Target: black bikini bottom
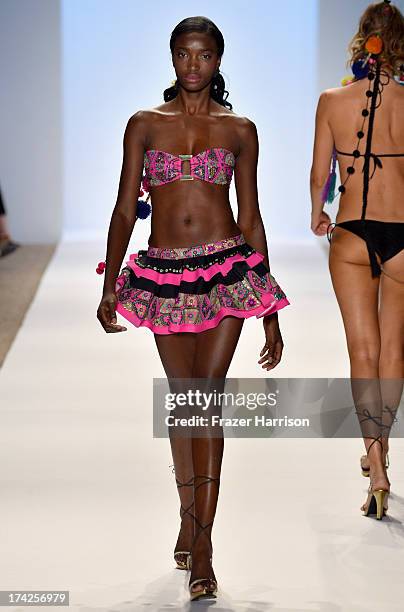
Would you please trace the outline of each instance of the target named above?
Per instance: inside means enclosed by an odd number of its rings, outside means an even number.
[[[327,238],[331,243],[331,234],[335,226],[341,227],[355,234],[365,240],[368,250],[371,267],[372,277],[380,276],[381,269],[376,257],[376,252],[379,256],[382,264],[404,249],[404,222],[387,222],[370,219],[357,219],[328,224],[327,233]],[[328,229],[333,226],[331,232]]]

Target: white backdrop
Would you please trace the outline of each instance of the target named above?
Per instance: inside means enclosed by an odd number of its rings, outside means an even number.
[[[14,238],[23,242],[57,242],[62,230],[63,196],[63,158],[61,58],[60,37],[60,13],[59,0],[0,0],[0,72],[1,76],[0,99],[0,185],[7,209],[10,228]]]
[[[150,12],[150,5],[126,0],[112,3],[108,0],[69,0],[63,3],[65,110],[65,232],[105,232],[116,197],[122,157],[122,137],[127,120],[136,110],[155,106],[163,102],[162,93],[174,77],[169,50],[169,37],[174,26],[185,17],[193,15],[192,5],[156,0]],[[260,202],[269,236],[299,236],[307,222],[307,177],[310,148],[313,99],[315,92],[316,0],[294,0],[282,3],[207,0],[203,5],[203,14],[212,19],[223,32],[226,45],[221,67],[235,112],[249,117],[257,123],[261,148],[259,170]],[[134,234],[135,246],[149,233],[150,219],[136,222]]]
[[[2,71],[0,134],[3,145],[0,151],[0,183],[6,202],[11,230],[15,238],[28,242],[46,242],[56,240],[63,234],[65,238],[105,237],[111,213],[116,200],[122,157],[122,139],[127,120],[138,109],[152,107],[162,102],[162,93],[174,76],[169,54],[169,35],[178,21],[193,14],[192,5],[155,0],[152,5],[131,0],[1,0],[0,5],[0,59]],[[316,103],[321,89],[337,86],[345,73],[346,47],[368,2],[361,0],[302,0],[276,1],[206,0],[201,11],[215,21],[224,34],[226,45],[222,68],[235,112],[250,117],[257,124],[260,140],[259,183],[260,204],[269,240],[313,240],[309,225],[309,177]],[[151,226],[149,220],[136,222],[134,236],[135,247],[146,240]],[[233,185],[232,204],[236,215]],[[395,3],[403,9],[404,0]]]

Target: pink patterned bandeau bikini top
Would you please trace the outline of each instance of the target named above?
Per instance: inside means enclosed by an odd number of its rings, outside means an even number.
[[[235,164],[235,157],[232,152],[224,148],[210,148],[194,155],[174,155],[164,151],[152,149],[148,150],[144,154],[144,164],[145,174],[142,184],[147,192],[151,187],[163,185],[178,180],[190,180],[199,179],[213,184],[224,185],[229,185],[231,181]],[[183,161],[189,162],[189,173],[183,173]]]

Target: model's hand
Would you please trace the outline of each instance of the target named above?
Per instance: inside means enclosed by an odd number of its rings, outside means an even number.
[[[323,211],[318,215],[312,215],[311,224],[311,229],[315,235],[322,236],[326,234],[328,225],[332,222],[328,214]]]
[[[97,312],[97,317],[104,329],[108,333],[113,333],[117,332],[126,331],[127,328],[116,324],[116,312],[117,298],[114,292],[104,294],[102,298],[99,306]]]
[[[283,349],[283,342],[279,326],[277,313],[264,317],[263,322],[266,337],[266,341],[260,353],[260,358],[258,362],[262,364],[262,368],[266,369],[267,371],[274,368],[280,362]]]

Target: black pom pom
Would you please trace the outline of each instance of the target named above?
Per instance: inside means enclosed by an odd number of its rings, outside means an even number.
[[[146,219],[149,215],[151,212],[151,207],[149,203],[145,201],[141,200],[138,200],[137,203],[136,212],[136,216],[141,219]]]
[[[357,133],[357,137],[360,139],[362,139],[364,136],[364,132],[362,131],[358,131]],[[354,154],[355,156],[355,153]]]
[[[355,170],[356,169],[352,166],[351,166],[347,168],[347,172],[350,174],[354,174]]]
[[[369,111],[366,109],[365,108],[362,112],[362,116],[367,117],[369,115]]]
[[[353,155],[355,158],[359,158],[360,156],[360,151],[357,149],[353,151]]]
[[[371,82],[375,77],[375,76],[373,72],[369,72],[368,74],[368,78]]]
[[[373,95],[371,90],[367,90],[366,92],[366,96],[370,98]]]
[[[340,193],[344,193],[345,191],[345,186],[341,185],[338,189]]]

